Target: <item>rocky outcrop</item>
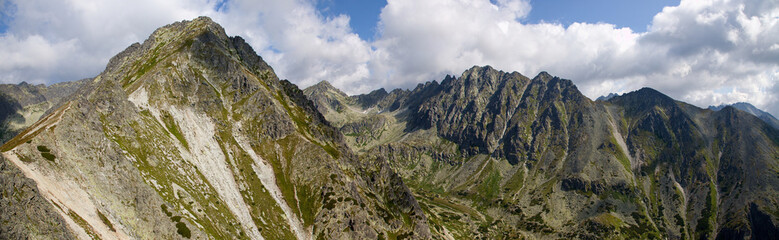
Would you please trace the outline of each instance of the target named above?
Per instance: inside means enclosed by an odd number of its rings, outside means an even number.
[[[54,207],[42,196],[34,181],[24,176],[17,166],[0,155],[0,191],[0,239],[73,239],[74,237],[66,226],[66,224],[62,217],[56,213]]]

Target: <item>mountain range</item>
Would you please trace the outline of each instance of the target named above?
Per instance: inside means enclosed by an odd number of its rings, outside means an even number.
[[[349,144],[365,159],[387,158],[415,193],[432,224],[446,226],[458,238],[517,238],[541,235],[568,238],[723,238],[742,238],[776,230],[774,222],[755,223],[750,216],[761,214],[758,209],[776,209],[777,159],[777,130],[755,117],[730,106],[715,112],[676,101],[652,89],[647,88],[595,103],[582,95],[571,81],[554,77],[544,72],[532,78],[487,67],[472,67],[458,77],[448,76],[439,83],[435,81],[419,85],[413,90],[394,90],[389,93],[382,89],[364,95],[347,96],[324,82],[304,90],[331,123],[343,132]],[[756,230],[762,226],[773,230]]]
[[[504,72],[488,66],[474,66],[459,75],[417,85],[414,89],[379,90],[351,97],[325,81],[302,90],[290,82],[278,78],[271,67],[240,37],[227,37],[223,28],[205,16],[160,27],[145,42],[133,44],[110,60],[105,70],[94,78],[54,86],[11,85],[36,98],[35,102],[2,94],[3,123],[12,122],[15,128],[2,132],[15,136],[0,147],[0,238],[97,239],[527,239],[771,239],[779,234],[779,130],[753,115],[730,105],[714,111],[677,101],[653,89],[646,88],[595,102],[583,95],[572,82],[543,72],[531,78],[516,72]],[[20,126],[37,116],[41,119],[19,132]]]

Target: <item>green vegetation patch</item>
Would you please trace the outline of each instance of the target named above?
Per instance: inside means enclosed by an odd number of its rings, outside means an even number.
[[[133,74],[128,73],[126,77],[122,80],[122,86],[125,90],[131,85],[138,79],[154,68],[161,60],[167,58],[167,56],[159,57],[159,51],[166,43],[161,43],[156,46],[152,51],[151,56],[147,57],[146,61],[142,62],[142,60],[137,60],[133,66],[134,69],[139,69]]]
[[[161,204],[161,208],[164,213],[169,217],[173,216],[172,215],[172,212],[171,212],[168,210],[166,205],[165,204]]]
[[[277,183],[287,204],[294,210],[302,215],[301,218],[305,226],[311,226],[314,222],[317,209],[321,206],[334,207],[334,205],[330,206],[329,202],[322,202],[327,200],[327,197],[320,199],[318,192],[314,186],[300,185],[296,185],[290,177],[292,174],[293,158],[295,158],[297,151],[310,151],[313,149],[304,145],[307,143],[302,139],[296,136],[291,135],[277,141],[282,148],[282,155],[264,156],[273,168]],[[263,151],[255,149],[256,152],[273,152],[271,151]],[[270,146],[271,144],[263,144]]]
[[[684,220],[679,214],[676,214],[674,217],[676,225],[680,227],[680,228],[684,228],[685,225]]]
[[[191,236],[191,232],[190,230],[184,222],[181,222],[182,218],[181,216],[173,216],[173,213],[169,211],[166,205],[165,204],[161,204],[161,208],[164,213],[169,217],[170,217],[171,222],[175,223],[175,225],[177,229],[177,233],[183,237],[188,238],[192,237]]]
[[[698,233],[701,238],[705,238],[714,231],[714,224],[716,223],[717,207],[717,194],[715,185],[712,183],[710,183],[710,189],[709,193],[706,198],[705,207],[701,213],[701,217],[698,221],[696,227],[696,233]]]
[[[68,216],[78,225],[89,235],[91,239],[100,239],[98,234],[96,232],[92,227],[92,226],[88,224],[86,220],[85,220],[80,216],[72,210],[68,210]]]
[[[632,169],[631,164],[627,156],[627,153],[624,153],[617,143],[616,137],[612,136],[611,136],[608,143],[607,151],[614,156],[615,156],[618,161],[622,164],[624,168],[628,173],[632,173]]]
[[[633,212],[631,215],[637,225],[629,225],[629,227],[624,229],[622,232],[626,237],[626,239],[661,239],[657,229],[653,227],[647,216],[646,212],[642,211],[638,212]]]
[[[481,200],[484,204],[488,204],[498,196],[500,188],[500,184],[501,178],[500,173],[496,171],[492,171],[484,180],[479,187],[479,192],[482,198]]]
[[[98,216],[103,222],[111,231],[116,232],[116,231],[113,225],[105,215],[103,214],[98,210],[97,213]]]
[[[190,150],[189,145],[187,141],[184,137],[178,126],[175,121],[172,117],[168,112],[163,112],[161,117],[163,122],[164,122],[165,126],[170,133],[174,135],[174,136],[178,141],[182,143],[187,150]]]
[[[46,159],[52,162],[55,162],[56,156],[48,152],[41,152],[41,156]]]
[[[182,222],[178,222],[175,226],[177,227],[177,233],[181,235],[181,236],[189,239],[191,237],[191,233],[190,229],[186,226],[186,224]]]
[[[18,154],[16,154],[18,158],[22,161],[26,163],[30,163],[34,160],[29,157],[25,155],[23,155],[16,153]]]
[[[504,186],[508,194],[514,193],[517,193],[524,183],[524,172],[522,169],[518,169],[512,176]]]
[[[56,159],[56,156],[52,154],[50,149],[47,147],[42,145],[38,145],[37,148],[37,149],[40,153],[42,157],[52,162]]]
[[[619,228],[623,225],[623,221],[617,217],[609,213],[604,213],[595,217],[593,220],[599,223],[604,225],[613,227],[618,229]]]
[[[48,147],[42,145],[38,145],[37,148],[39,152],[51,152],[51,150],[47,148]]]

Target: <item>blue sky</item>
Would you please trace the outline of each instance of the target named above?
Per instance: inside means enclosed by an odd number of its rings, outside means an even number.
[[[618,0],[531,0],[532,9],[527,17],[521,21],[529,23],[538,23],[542,22],[559,23],[567,26],[575,22],[583,22],[596,23],[600,22],[613,24],[619,27],[629,27],[635,32],[645,32],[653,17],[666,6],[675,6],[679,4],[679,0],[646,0],[640,1]],[[326,17],[332,17],[342,14],[350,16],[350,26],[361,38],[370,41],[375,37],[381,9],[387,4],[386,0],[318,0],[316,6],[320,13]]]
[[[550,22],[563,24],[567,26],[574,22],[587,22],[594,23],[601,22],[614,24],[618,27],[628,27],[637,32],[644,32],[654,16],[666,6],[674,6],[679,4],[679,0],[626,1],[622,0],[597,0],[593,1],[571,0],[530,0],[532,9],[527,17],[521,20],[528,23]],[[316,7],[324,17],[332,17],[343,14],[350,17],[350,26],[361,38],[369,41],[374,40],[377,33],[380,11],[387,4],[386,0],[317,0]],[[13,7],[10,1],[0,1],[0,8],[4,8],[0,13],[0,33],[5,32],[13,14]],[[226,1],[217,1],[215,9],[219,9],[225,5]]]
[[[379,15],[383,7],[387,4],[386,0],[319,0],[316,6],[320,13],[327,17],[331,17],[343,14],[350,16],[350,26],[361,38],[369,41],[374,39],[379,21]]]
[[[8,27],[8,23],[12,20],[11,17],[13,15],[14,9],[13,5],[8,1],[4,0],[0,0],[0,34],[6,32]]]
[[[645,32],[653,17],[658,13],[662,11],[663,7],[670,6],[675,6],[679,4],[679,0],[533,0],[530,2],[532,9],[526,21],[532,23],[537,23],[541,21],[550,22],[558,22],[565,25],[569,25],[574,22],[586,22],[595,23],[599,22],[615,24],[618,27],[628,27],[637,32]]]
[[[110,58],[134,42],[142,42],[157,28],[176,21],[207,15],[222,25],[228,34],[242,36],[274,69],[278,76],[306,88],[324,79],[350,94],[364,93],[379,88],[410,88],[425,81],[440,80],[447,74],[456,75],[475,65],[490,65],[503,71],[516,71],[531,78],[541,71],[572,80],[583,93],[593,99],[611,92],[624,93],[644,87],[654,88],[672,97],[701,107],[745,101],[779,116],[779,1],[772,0],[393,0],[62,0],[0,0],[0,83],[17,83],[23,81],[48,84],[97,76]]]

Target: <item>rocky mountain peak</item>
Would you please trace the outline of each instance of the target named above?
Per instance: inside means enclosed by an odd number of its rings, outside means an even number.
[[[455,78],[447,75],[441,83],[442,86],[449,87],[458,85],[462,85],[472,91],[494,91],[499,85],[503,85],[507,80],[523,78],[525,77],[517,72],[508,73],[494,68],[489,65],[483,66],[475,66],[463,72],[460,78]]]
[[[609,93],[608,95],[604,95],[597,98],[596,101],[606,101],[618,96],[620,95],[616,93]]]
[[[151,49],[160,50],[161,45],[169,45],[169,43],[185,43],[186,40],[196,37],[208,31],[213,35],[222,37],[224,39],[228,38],[225,33],[223,28],[208,17],[203,16],[192,20],[185,20],[173,23],[157,29],[142,43],[134,43],[111,59],[108,64],[109,68],[118,64],[118,62],[127,57],[133,57],[132,53],[139,51],[147,51]]]
[[[531,80],[536,81],[543,81],[545,82],[550,80],[554,78],[554,76],[545,71],[541,71],[538,75]]]
[[[311,91],[319,92],[324,93],[332,93],[343,96],[348,96],[340,90],[331,85],[327,80],[323,80],[318,83],[310,87]]]
[[[429,228],[421,209],[407,188],[382,159],[359,161],[344,142],[340,133],[327,122],[297,86],[285,80],[279,80],[273,71],[241,37],[228,37],[220,26],[207,17],[174,23],[156,30],[145,42],[132,45],[112,59],[106,69],[69,101],[2,146],[2,155],[36,181],[44,198],[55,205],[42,206],[59,215],[54,221],[67,226],[77,238],[125,239],[129,238],[260,239],[311,239],[315,236],[332,239],[374,239],[391,234],[415,235],[420,238],[429,238]],[[324,86],[329,90],[345,95],[331,86]]]
[[[652,88],[646,87],[641,88],[641,89],[621,95],[620,97],[631,98],[644,98],[651,99],[654,101],[672,101],[673,99],[666,95]]]
[[[143,43],[143,45],[150,45],[150,47],[160,47],[160,45],[177,44],[191,44],[187,41],[197,38],[201,41],[216,43],[220,41],[224,42],[230,38],[226,34],[224,29],[210,18],[205,16],[201,16],[192,20],[185,20],[166,25],[155,30]],[[225,46],[223,45],[215,45],[218,46]]]
[[[333,89],[337,89],[328,81],[326,80],[322,80],[316,84],[312,85],[312,87],[318,88]]]
[[[331,85],[327,80],[323,80],[318,83],[309,87],[304,90],[304,94],[310,99],[311,99],[319,112],[323,114],[326,114],[331,111],[342,111],[345,106],[345,101],[351,101],[348,95],[344,93],[340,90]]]
[[[390,93],[389,93],[383,88],[379,88],[381,89],[374,90],[367,94],[363,94],[355,96],[356,100],[360,105],[363,108],[369,108],[376,105],[378,102],[386,98]]]
[[[193,72],[196,76],[206,70],[214,72],[216,76],[226,76],[244,71],[258,76],[270,78],[268,84],[277,88],[278,79],[270,66],[240,37],[230,37],[226,35],[223,28],[207,17],[200,17],[190,21],[182,21],[167,25],[158,29],[142,44],[135,43],[111,59],[106,69],[96,81],[104,80],[115,81],[129,93],[141,85],[142,80],[162,79],[158,75],[180,75],[184,72]],[[240,93],[246,93],[247,88],[259,87],[247,79],[227,79],[223,77],[216,77],[214,84],[230,83],[233,88],[244,88]],[[193,68],[186,63],[194,62],[204,66],[208,66],[208,69]],[[165,79],[174,80],[181,80],[186,79],[179,76]]]
[[[645,87],[638,90],[614,97],[608,100],[608,102],[631,107],[626,109],[629,114],[638,114],[655,108],[672,109],[678,108],[675,101],[668,96],[652,88]]]
[[[492,66],[488,65],[481,66],[475,65],[463,72],[462,76],[470,75],[473,76],[482,75],[489,72],[498,72],[498,70],[494,69]]]

